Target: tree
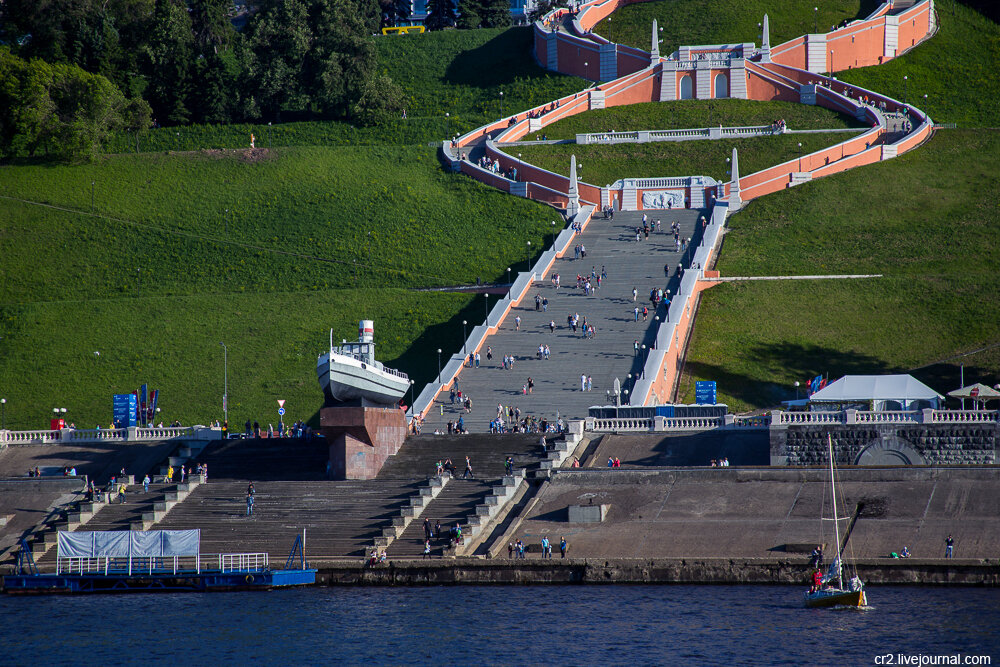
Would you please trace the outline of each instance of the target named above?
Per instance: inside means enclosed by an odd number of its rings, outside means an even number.
[[[190,113],[187,106],[194,52],[194,41],[191,17],[183,0],[155,0],[153,28],[144,50],[146,58],[146,71],[149,84],[146,95],[155,116],[163,124],[182,124],[189,121]]]
[[[455,7],[452,0],[427,0],[426,6],[428,14],[424,22],[425,27],[429,30],[438,30],[456,25],[456,20]]]
[[[512,22],[511,17],[509,0],[482,0],[482,6],[480,12],[483,27],[492,28],[510,26]]]
[[[479,0],[459,0],[458,5],[458,10],[457,27],[461,29],[475,29],[480,27],[482,20],[481,16],[483,7]]]

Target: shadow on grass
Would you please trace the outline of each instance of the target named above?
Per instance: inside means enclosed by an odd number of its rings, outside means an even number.
[[[546,72],[537,65],[531,57],[533,34],[530,28],[512,28],[502,33],[479,47],[464,51],[456,56],[446,69],[444,80],[450,84],[485,89],[512,82],[516,79],[528,79],[546,77]],[[523,109],[511,109],[510,111],[520,111]]]

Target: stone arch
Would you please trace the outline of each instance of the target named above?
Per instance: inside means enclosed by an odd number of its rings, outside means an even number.
[[[686,74],[681,77],[679,85],[680,89],[680,99],[694,99],[693,80],[691,75]]]
[[[720,73],[716,75],[714,82],[714,97],[718,99],[729,97],[729,83],[727,75],[724,73]]]
[[[926,463],[924,459],[913,447],[909,442],[895,435],[887,435],[872,441],[860,451],[855,461],[855,465],[922,465]]]

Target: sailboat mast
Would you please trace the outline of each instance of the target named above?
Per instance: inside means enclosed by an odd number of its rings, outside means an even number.
[[[835,562],[837,569],[837,574],[838,588],[843,588],[841,571],[840,552],[839,517],[837,506],[837,498],[835,482],[834,465],[834,456],[832,446],[832,435],[828,433],[828,446],[830,461],[831,489],[832,493],[833,516],[835,532],[835,546],[836,550],[835,557]]]

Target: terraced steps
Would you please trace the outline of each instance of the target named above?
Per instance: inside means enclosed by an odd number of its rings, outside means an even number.
[[[162,529],[201,529],[202,553],[245,552],[267,552],[274,558],[285,558],[295,537],[307,530],[307,558],[316,559],[344,557],[362,557],[409,499],[416,491],[417,483],[397,480],[337,481],[261,481],[254,477],[256,492],[253,516],[246,515],[246,480],[212,480],[200,486],[183,502],[179,504],[156,527]]]

